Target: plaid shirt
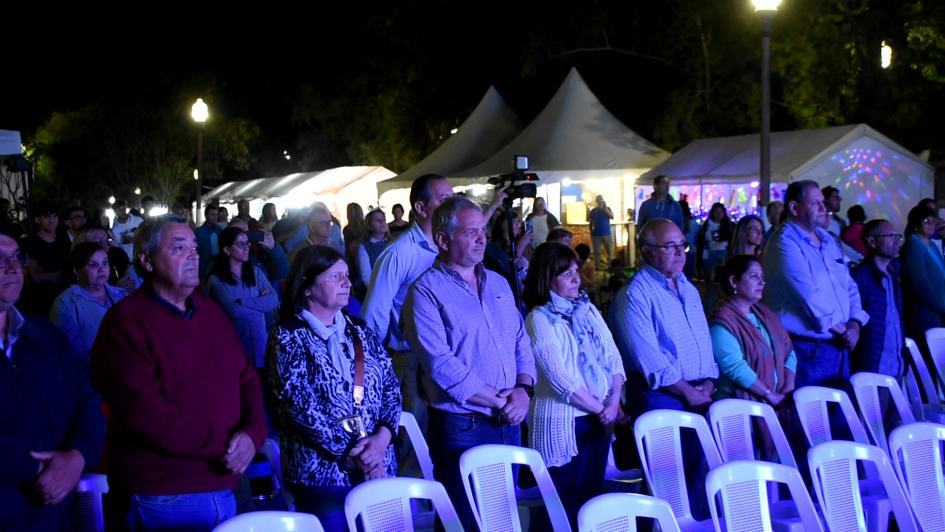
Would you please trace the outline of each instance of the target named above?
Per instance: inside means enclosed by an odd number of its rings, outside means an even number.
[[[527,374],[534,380],[536,376],[535,362],[521,316],[514,305],[514,298],[508,283],[502,276],[479,265],[475,269],[479,280],[478,293],[454,270],[438,261],[411,286],[404,305],[400,323],[403,332],[424,370],[423,385],[433,407],[446,412],[459,413],[477,412],[492,416],[491,408],[470,404],[467,400],[488,384],[499,390],[514,387],[517,374]]]
[[[714,356],[707,322],[697,289],[681,273],[677,274],[678,294],[672,289],[669,279],[648,264],[637,273],[629,284],[618,293],[611,305],[612,326],[626,366],[642,374],[653,389],[672,385],[681,379],[689,381],[718,377],[719,371]]]

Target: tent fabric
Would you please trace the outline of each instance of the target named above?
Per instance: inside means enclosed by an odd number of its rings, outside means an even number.
[[[518,135],[522,130],[522,125],[518,117],[494,87],[490,86],[486,93],[473,111],[460,126],[457,132],[421,161],[395,178],[378,185],[379,193],[398,188],[409,188],[414,179],[428,173],[447,175],[482,162]]]
[[[204,203],[214,200],[224,203],[230,203],[240,199],[266,199],[298,194],[329,194],[334,193],[363,178],[370,178],[376,183],[394,176],[394,173],[382,166],[354,166],[352,167],[340,167],[318,172],[298,173],[280,177],[260,178],[244,181],[229,182],[216,187],[203,197]]]
[[[702,181],[706,183],[723,182],[729,183],[758,180],[760,162],[760,134],[701,139],[693,141],[641,177],[641,181],[646,182],[653,176],[666,175],[679,184]],[[771,134],[771,181],[790,181],[795,176],[803,173],[805,168],[815,164],[820,158],[861,137],[869,137],[913,159],[923,165],[929,166],[913,154],[890,139],[865,124],[856,124],[826,128],[778,132]]]
[[[537,117],[514,139],[485,162],[464,170],[446,173],[447,177],[476,178],[507,173],[512,170],[512,160],[515,155],[528,155],[530,160],[530,169],[534,171],[566,171],[620,169],[650,169],[668,157],[669,153],[661,149],[631,130],[610,113],[590,90],[576,69],[572,69],[556,93]]]
[[[0,156],[17,155],[22,154],[22,144],[20,132],[9,130],[0,130]]]

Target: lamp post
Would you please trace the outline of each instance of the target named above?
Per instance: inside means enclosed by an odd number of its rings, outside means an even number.
[[[207,120],[209,116],[209,112],[207,104],[201,98],[197,98],[191,109],[191,116],[194,122],[198,124],[197,151],[196,191],[196,210],[194,218],[196,224],[200,224],[202,187],[201,185],[202,175],[202,154],[203,134],[204,124]]]
[[[762,97],[759,183],[760,189],[760,199],[759,208],[766,206],[770,200],[771,177],[770,172],[770,135],[771,131],[770,114],[770,38],[773,19],[781,0],[752,0],[756,12],[762,16],[762,70],[761,75]]]

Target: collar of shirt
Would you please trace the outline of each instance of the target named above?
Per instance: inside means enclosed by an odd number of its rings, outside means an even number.
[[[412,222],[405,234],[412,242],[435,254],[439,254],[435,245],[429,241],[417,222]]]
[[[799,224],[792,220],[785,221],[785,233],[789,236],[797,240],[803,241],[815,249],[822,250],[830,242],[834,242],[833,236],[824,229],[815,226],[815,233],[820,241],[820,246],[816,246],[808,233],[801,228]]]
[[[472,292],[472,288],[469,284],[458,272],[447,265],[437,258],[433,267],[445,274],[454,282],[458,285]],[[477,278],[478,290],[478,295],[481,300],[482,293],[486,280],[485,266],[480,262],[474,268],[474,272]]]
[[[151,299],[175,315],[184,319],[189,320],[192,318],[196,310],[196,307],[192,297],[187,297],[185,301],[186,310],[182,310],[159,295],[150,284],[146,284],[146,292]]]
[[[11,307],[7,314],[7,331],[6,338],[0,338],[0,346],[4,351],[8,359],[12,359],[13,354],[12,347],[18,339],[22,327],[25,322],[25,318],[15,307]]]
[[[685,276],[681,272],[676,274],[675,278],[676,284],[675,288],[671,283],[671,279],[667,277],[652,266],[645,263],[640,272],[646,274],[670,291],[674,293],[682,291],[682,287],[688,282]]]

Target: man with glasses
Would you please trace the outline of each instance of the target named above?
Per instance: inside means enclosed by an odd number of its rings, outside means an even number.
[[[862,239],[868,251],[865,259],[852,272],[852,276],[858,287],[863,308],[870,316],[869,322],[861,328],[860,339],[851,356],[851,372],[865,371],[880,373],[897,378],[904,375],[905,367],[901,353],[904,346],[904,339],[902,315],[902,296],[899,279],[899,265],[897,259],[903,244],[903,235],[895,230],[892,223],[878,218],[865,224],[862,231]]]
[[[67,229],[66,234],[68,237],[70,242],[74,242],[78,234],[87,224],[88,216],[85,210],[80,207],[71,207],[66,212],[65,221],[65,225]]]
[[[847,264],[834,238],[824,229],[828,215],[822,191],[816,182],[804,180],[790,183],[785,196],[787,220],[776,229],[766,246],[764,256],[764,269],[766,276],[765,302],[778,316],[791,337],[798,360],[796,378],[796,388],[813,385],[841,388],[847,385],[850,372],[849,351],[857,345],[861,327],[871,319],[862,307],[859,289],[850,275]]]
[[[638,245],[642,252],[644,266],[625,288],[617,292],[610,308],[611,324],[626,367],[628,379],[635,384],[627,387],[628,393],[637,392],[639,397],[628,397],[628,404],[638,406],[637,415],[656,409],[669,409],[704,413],[710,404],[719,370],[713,354],[710,334],[699,293],[682,272],[685,265],[687,243],[679,227],[672,220],[655,219],[646,223],[640,231]],[[688,486],[694,516],[701,520],[709,517],[704,485],[705,474],[704,457],[697,439],[687,437],[682,440]]]
[[[0,530],[47,531],[71,530],[69,512],[71,496],[84,470],[93,470],[101,454],[105,433],[105,424],[99,395],[93,389],[83,362],[71,351],[62,335],[44,318],[23,314],[16,308],[23,286],[23,260],[15,239],[0,234],[0,334],[2,351],[0,363],[0,452],[3,462],[0,480]]]

